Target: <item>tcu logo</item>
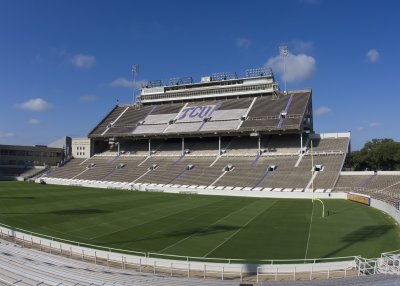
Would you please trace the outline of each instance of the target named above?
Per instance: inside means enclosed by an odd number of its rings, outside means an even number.
[[[195,118],[202,119],[206,117],[209,117],[213,112],[213,111],[219,107],[219,103],[215,105],[193,106],[182,109],[182,110],[178,119],[176,120],[190,119]]]

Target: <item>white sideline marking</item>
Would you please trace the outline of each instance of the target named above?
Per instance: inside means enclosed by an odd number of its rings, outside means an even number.
[[[246,224],[241,227],[231,235],[214,248],[211,250],[206,254],[202,257],[206,257],[218,248],[224,244],[228,241],[239,232],[244,228],[251,222],[265,211],[274,205],[277,201],[274,202],[274,203],[270,205],[263,209],[247,222],[246,223]]]
[[[112,234],[127,230],[128,229],[140,226],[150,222],[154,221],[154,219],[150,219],[152,220],[142,220],[139,222],[122,229],[120,229],[110,232],[103,233],[99,235],[97,235],[93,237],[87,238],[90,240],[101,237],[106,236],[112,235]],[[188,204],[184,201],[179,204],[175,204],[171,206],[164,208],[163,210],[169,209],[174,210],[179,210],[176,212],[170,213],[156,218],[155,220],[157,220],[161,219],[184,212],[185,211],[190,209],[185,209],[184,207],[188,206],[186,205]],[[113,223],[126,220],[127,219],[117,219],[110,222]],[[224,199],[220,199],[214,202],[219,202],[223,200]],[[87,229],[87,227],[83,227],[79,229]],[[203,206],[207,206],[210,204],[203,204],[205,205],[200,205]],[[99,224],[104,224],[109,224],[106,222],[102,223]],[[98,227],[98,223],[95,227]],[[181,206],[183,207],[181,210]]]
[[[201,231],[209,229],[212,226],[229,217],[234,214],[235,214],[239,212],[245,208],[249,206],[249,205],[248,205],[246,205],[241,208],[219,219],[213,223],[209,225],[203,229]],[[157,252],[161,253],[170,248],[173,247],[178,244],[198,234],[198,232],[196,232],[170,245],[159,251]],[[251,205],[255,203],[257,202],[255,202],[251,204],[249,204]]]
[[[306,259],[308,254],[309,245],[311,234],[312,225],[313,219],[314,206],[314,202],[313,201],[312,210],[310,222],[308,237],[307,242],[306,248],[305,255],[304,259]]]

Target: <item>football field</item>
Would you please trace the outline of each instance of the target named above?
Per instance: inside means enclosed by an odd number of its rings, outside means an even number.
[[[15,182],[0,182],[0,222],[15,227],[60,238],[107,247],[138,251],[209,258],[272,259],[293,259],[318,258],[360,255],[367,257],[377,257],[382,252],[400,249],[400,230],[393,220],[385,214],[370,207],[344,200],[324,200],[326,217],[321,218],[322,206],[320,202],[308,200],[281,199],[188,195],[112,190]]]

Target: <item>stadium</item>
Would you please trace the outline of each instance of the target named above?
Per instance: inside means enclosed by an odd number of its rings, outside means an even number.
[[[400,274],[400,231],[399,226],[400,172],[367,171],[361,172],[342,171],[345,160],[351,149],[351,136],[349,132],[317,133],[314,129],[312,89],[281,91],[271,69],[259,68],[247,70],[240,76],[233,72],[216,73],[194,82],[191,77],[174,78],[165,83],[159,80],[149,81],[143,86],[136,104],[118,104],[89,132],[84,151],[91,150],[88,158],[72,157],[59,166],[33,177],[36,183],[2,182],[3,212],[0,216],[2,238],[10,243],[39,252],[35,255],[6,248],[2,242],[3,252],[15,257],[12,265],[20,265],[17,256],[40,256],[55,269],[64,258],[71,269],[78,269],[71,261],[80,260],[93,263],[97,274],[104,267],[119,277],[120,273],[111,266],[146,274],[179,277],[190,280],[169,280],[170,284],[189,283],[211,279],[229,280],[230,285],[238,285],[237,281],[255,283],[273,280],[310,280],[331,278],[364,280],[367,276],[392,278]],[[10,260],[2,259],[2,265],[9,281],[27,278],[6,265]],[[60,275],[82,277],[81,273],[59,271]],[[31,270],[29,280],[38,274]],[[59,260],[47,255],[58,254]]]

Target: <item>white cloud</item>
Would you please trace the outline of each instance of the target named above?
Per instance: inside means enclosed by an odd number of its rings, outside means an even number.
[[[236,47],[241,48],[249,48],[251,46],[252,42],[250,39],[242,37],[235,39],[235,43]]]
[[[381,123],[376,121],[364,120],[363,122],[363,126],[358,127],[357,130],[360,131],[367,130],[365,129],[372,128],[370,129],[374,128],[377,128],[382,125],[381,124]]]
[[[318,110],[315,111],[315,115],[320,116],[330,113],[331,113],[331,109],[325,106],[322,106],[316,109]]]
[[[37,125],[41,123],[41,120],[37,119],[31,119],[27,122],[32,125]]]
[[[80,99],[81,101],[86,102],[93,102],[98,98],[94,95],[83,95],[85,96],[81,96]]]
[[[20,104],[16,104],[17,108],[34,111],[42,112],[50,110],[53,108],[53,105],[44,100],[40,98],[35,98],[37,99],[32,99]]]
[[[6,132],[0,131],[0,138],[7,138],[14,137],[15,135],[14,133],[10,132]]]
[[[312,77],[316,70],[316,61],[314,57],[305,54],[301,54],[295,55],[289,52],[286,58],[286,72],[284,75],[284,65],[283,58],[279,55],[269,58],[265,66],[272,68],[274,72],[280,74],[283,80],[287,79],[287,82],[292,83],[302,82],[307,80]]]
[[[89,69],[93,67],[95,63],[96,59],[94,56],[81,54],[75,54],[77,55],[73,55],[69,58],[69,62],[77,68],[80,69]]]
[[[136,81],[134,84],[133,80],[129,80],[125,78],[121,77],[122,78],[118,78],[109,83],[109,86],[114,87],[120,87],[133,89],[134,88],[138,89],[142,87],[142,85],[146,83],[146,81]]]
[[[375,128],[380,126],[381,124],[378,122],[370,122],[369,125],[370,128]]]
[[[294,40],[292,41],[290,46],[294,47],[293,48],[293,52],[296,53],[311,53],[314,49],[314,45],[312,41]]]
[[[369,62],[374,63],[378,62],[380,57],[380,56],[379,52],[375,49],[373,49],[369,50],[366,54],[366,56]]]

